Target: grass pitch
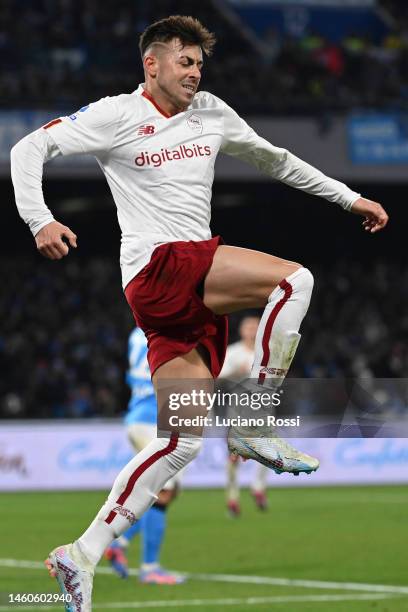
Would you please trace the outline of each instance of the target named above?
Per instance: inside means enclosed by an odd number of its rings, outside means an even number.
[[[117,610],[124,612],[135,610],[206,610],[306,612],[396,612],[408,610],[407,544],[408,540],[408,488],[399,486],[384,487],[349,487],[305,489],[269,489],[269,511],[258,512],[246,491],[242,493],[242,516],[237,519],[230,519],[225,511],[223,490],[183,491],[168,513],[168,529],[162,555],[162,564],[168,568],[192,574],[186,584],[175,586],[140,585],[134,575],[123,581],[111,573],[103,560],[94,582],[94,610]],[[105,499],[106,492],[65,492],[61,493],[30,493],[2,494],[0,508],[0,612],[19,610],[64,610],[62,605],[9,604],[8,593],[57,593],[57,585],[40,566],[50,549],[76,538],[87,526]],[[138,568],[139,544],[136,538],[129,554],[131,567]]]

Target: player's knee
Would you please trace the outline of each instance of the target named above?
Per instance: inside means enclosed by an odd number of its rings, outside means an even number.
[[[159,492],[158,497],[158,501],[157,503],[163,505],[161,506],[167,507],[175,497],[175,489],[163,489]]]
[[[310,296],[312,292],[314,284],[314,278],[312,274],[308,268],[301,267],[289,277],[286,280],[291,284],[293,291],[302,292]]]

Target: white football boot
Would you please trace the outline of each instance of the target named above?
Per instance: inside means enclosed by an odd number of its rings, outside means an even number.
[[[291,473],[297,476],[302,472],[309,474],[318,469],[320,463],[317,459],[299,451],[292,446],[286,441],[278,436],[272,427],[265,427],[249,429],[244,429],[235,427],[231,427],[228,433],[228,446],[230,453],[239,455],[245,459],[253,459],[275,471],[278,474],[285,472]]]
[[[78,561],[78,555],[74,552],[72,543],[58,547],[51,552],[45,562],[45,564],[49,572],[50,576],[57,579],[61,591],[67,598],[64,604],[66,612],[91,612],[92,608],[91,598],[93,581],[93,571],[90,566],[86,567]]]

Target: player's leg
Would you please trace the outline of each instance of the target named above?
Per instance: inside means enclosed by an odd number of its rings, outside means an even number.
[[[129,462],[117,477],[107,500],[90,527],[78,540],[79,546],[96,566],[107,544],[120,535],[144,513],[157,499],[157,495],[167,481],[192,460],[197,454],[201,446],[201,438],[197,436],[187,437],[172,433],[171,437],[155,438]],[[195,349],[188,354],[176,358],[159,367],[152,378],[158,393],[159,406],[169,401],[166,395],[166,389],[160,386],[160,381],[175,378],[179,380],[190,379],[208,381],[212,375]]]
[[[250,487],[250,491],[256,505],[260,510],[264,511],[268,508],[268,504],[266,492],[267,488],[267,482],[268,468],[262,464],[258,464],[254,479]]]
[[[204,285],[204,303],[217,314],[234,312],[243,308],[264,307],[256,338],[254,363],[251,373],[251,380],[262,385],[267,385],[273,388],[280,384],[285,376],[293,358],[300,339],[299,328],[309,306],[313,285],[313,278],[309,270],[296,263],[284,260],[267,254],[245,249],[222,245],[218,247]],[[301,453],[279,438],[266,427],[264,431],[258,430],[254,438],[254,432],[241,433],[231,430],[229,437],[229,449],[245,457],[257,460],[278,472],[289,471],[294,473],[315,471],[319,464],[317,460]]]
[[[104,554],[114,571],[122,578],[128,578],[128,568],[127,549],[132,541],[142,530],[144,517],[150,512],[151,508],[138,520],[108,546]],[[128,439],[134,449],[136,454],[144,448],[157,436],[156,431],[156,427],[154,424],[138,422],[130,424],[127,428],[127,433]]]
[[[260,383],[270,382],[274,385],[279,384],[285,375],[292,360],[300,338],[298,331],[308,308],[313,286],[313,278],[309,270],[296,263],[288,261],[266,254],[250,250],[222,245],[218,247],[210,270],[206,278],[204,300],[205,304],[217,314],[232,312],[247,307],[264,307],[256,338],[254,364],[251,374],[252,378],[256,377]]]
[[[105,551],[104,555],[110,564],[113,570],[122,578],[127,578],[129,574],[128,567],[127,548],[136,535],[137,535],[142,531],[143,517],[142,517],[130,527],[122,534],[112,542]]]
[[[204,302],[214,313],[221,314],[230,313],[247,308],[260,308],[265,306],[271,293],[280,282],[301,268],[301,264],[283,259],[272,255],[244,248],[221,245],[216,250],[211,267],[206,277],[204,285]]]
[[[300,337],[298,330],[309,306],[313,285],[313,277],[309,270],[296,263],[278,258],[271,255],[250,250],[222,245],[216,251],[211,268],[206,278],[205,285],[204,302],[210,309],[219,314],[232,312],[243,308],[256,307],[264,307],[256,338],[254,365],[250,377],[259,379],[260,383],[270,382],[274,385],[280,382],[285,375],[294,356]]]
[[[229,454],[227,460],[227,482],[226,493],[227,509],[230,516],[234,518],[238,517],[240,514],[240,492],[238,484],[239,457],[234,454]]]
[[[160,562],[160,554],[166,531],[167,525],[167,512],[168,508],[177,496],[179,484],[177,475],[168,481],[160,492],[157,501],[145,514],[141,519],[142,527],[142,559],[139,580],[145,584],[166,584],[173,585],[183,583],[185,578],[177,573],[169,571],[161,567]]]
[[[140,581],[144,583],[171,584],[177,584],[185,580],[180,575],[160,568],[159,557],[161,548],[165,535],[167,519],[166,515],[168,507],[177,495],[178,485],[178,477],[173,477],[165,484],[163,489],[158,494],[158,498],[136,523],[130,527],[115,540],[111,544],[105,551],[105,556],[116,573],[123,578],[128,577],[128,569],[127,548],[136,535],[141,533],[142,539],[142,559],[140,577]],[[134,449],[136,454],[145,448],[157,435],[157,427],[152,423],[136,422],[127,427],[128,438]]]
[[[201,438],[197,436],[186,437],[172,433],[171,437],[155,438],[129,462],[117,477],[108,498],[91,527],[79,540],[80,546],[96,565],[103,551],[102,540],[111,540],[121,534],[157,500],[157,495],[165,483],[196,456],[201,446]],[[158,405],[168,402],[165,389],[160,385],[160,381],[172,378],[184,379],[205,380],[211,379],[211,374],[195,349],[188,354],[176,358],[159,367],[152,378],[158,394]]]
[[[164,540],[167,524],[167,509],[177,496],[179,485],[178,475],[169,480],[158,494],[157,501],[148,509],[137,523],[122,534],[113,544],[117,543],[123,554],[135,534],[135,526],[140,529],[142,537],[142,556],[139,579],[142,583],[159,584],[178,584],[184,581],[184,578],[174,572],[170,572],[160,567],[160,552]],[[136,452],[140,452],[144,448],[157,436],[157,426],[145,423],[134,423],[128,427],[128,437]]]
[[[108,546],[142,515],[156,501],[158,492],[164,487],[165,483],[197,455],[201,446],[201,431],[197,430],[197,435],[184,436],[172,433],[169,438],[156,438],[123,468],[117,477],[107,500],[98,513],[95,519],[81,537],[72,544],[61,546],[51,552],[46,564],[51,576],[56,577],[64,594],[70,593],[73,597],[72,612],[86,612],[91,609],[91,595],[94,569]],[[160,403],[166,405],[166,391],[160,384],[160,380],[179,379],[202,380],[204,388],[208,391],[211,374],[199,351],[194,349],[185,355],[175,358],[157,369],[153,378],[156,390],[160,391]],[[192,407],[193,413],[204,417],[207,410],[203,407]]]
[[[167,481],[159,495],[158,500],[142,519],[143,524],[142,528],[143,542],[142,552],[143,556],[142,561],[140,579],[142,583],[167,584],[178,584],[185,580],[182,576],[168,571],[160,567],[159,560],[160,549],[165,534],[167,506],[175,499],[179,488],[181,470]],[[158,427],[163,426],[162,413],[162,405],[167,406],[169,402],[169,395],[175,393],[189,393],[192,389],[199,391],[201,387],[207,392],[213,390],[213,379],[210,372],[207,353],[203,347],[199,347],[188,356],[169,361],[158,369],[153,377],[156,392],[159,414]],[[186,414],[190,417],[207,415],[206,406],[186,406]],[[190,438],[195,439],[202,434],[202,428],[188,429],[186,440]],[[185,359],[188,359],[189,368],[185,368]],[[163,428],[167,429],[165,423]]]

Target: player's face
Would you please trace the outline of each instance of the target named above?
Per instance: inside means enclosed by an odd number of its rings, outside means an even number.
[[[259,317],[245,317],[242,321],[240,325],[239,332],[242,340],[251,343],[255,342],[256,335],[259,323]]]
[[[165,45],[166,48],[161,51],[158,57],[157,64],[156,84],[159,89],[161,95],[165,97],[172,106],[179,111],[185,110],[192,102],[199,85],[201,77],[201,71],[203,63],[202,54],[202,49],[198,46],[183,46],[178,39],[174,39]]]

